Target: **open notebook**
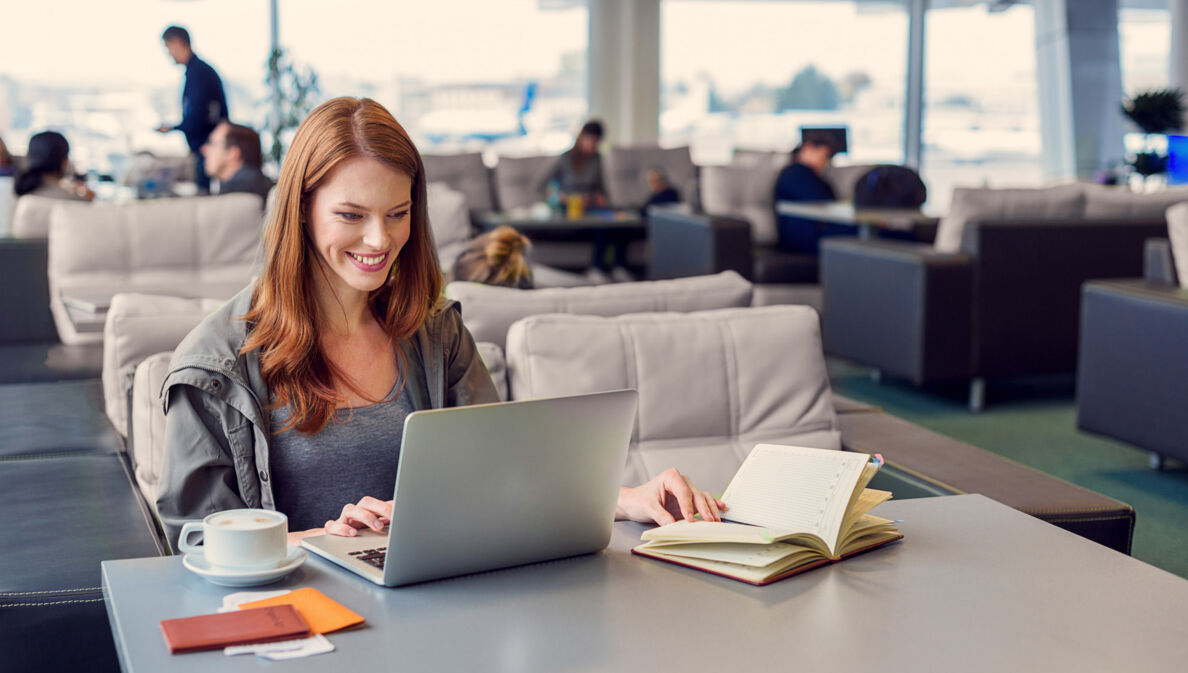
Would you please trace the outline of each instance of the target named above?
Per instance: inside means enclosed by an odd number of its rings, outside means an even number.
[[[892,496],[890,492],[866,488],[882,463],[866,454],[766,444],[756,445],[733,478],[722,497],[728,508],[725,522],[683,521],[646,531],[641,538],[646,542],[634,549],[634,553],[711,572],[754,584],[766,584],[903,538],[892,521],[867,513]]]

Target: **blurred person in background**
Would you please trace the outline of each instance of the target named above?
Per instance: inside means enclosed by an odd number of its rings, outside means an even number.
[[[219,181],[218,194],[241,193],[255,193],[266,201],[269,193],[273,186],[273,181],[263,174],[261,168],[263,159],[259,135],[251,128],[224,121],[215,127],[201,149],[205,170],[208,176]]]
[[[510,226],[504,225],[475,238],[459,256],[446,278],[447,282],[459,280],[520,289],[534,289],[534,282],[531,267],[527,258],[527,252],[531,245],[528,238]]]
[[[185,66],[185,80],[182,96],[182,121],[174,126],[163,125],[157,128],[158,132],[182,131],[196,162],[195,180],[199,193],[210,193],[210,183],[201,149],[219,122],[230,117],[221,79],[215,70],[193,52],[189,32],[180,26],[169,26],[162,35],[164,45],[175,63]]]
[[[641,210],[641,214],[646,216],[648,208],[655,205],[671,204],[680,202],[679,192],[671,186],[662,170],[654,167],[647,171],[646,178],[649,189],[649,198]]]
[[[839,149],[829,134],[806,131],[800,144],[792,152],[792,163],[782,169],[777,179],[774,191],[774,201],[834,201],[836,197],[833,188],[821,175]],[[841,225],[834,225],[794,216],[779,215],[777,221],[779,248],[791,252],[818,254],[820,238],[843,235],[854,235],[854,228]]]
[[[26,168],[17,175],[14,187],[17,197],[29,194],[60,199],[89,201],[94,198],[94,193],[71,175],[69,160],[69,144],[65,137],[55,131],[45,131],[34,135],[30,138],[26,158]]]
[[[12,158],[8,151],[6,146],[2,138],[0,138],[0,177],[9,177],[14,176],[16,172],[16,168]]]

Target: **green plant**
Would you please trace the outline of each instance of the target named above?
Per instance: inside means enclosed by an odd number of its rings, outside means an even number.
[[[1146,134],[1159,134],[1182,129],[1185,110],[1184,93],[1179,89],[1154,89],[1139,93],[1123,103],[1121,111]]]
[[[272,137],[269,155],[279,166],[286,150],[288,132],[297,128],[305,117],[319,103],[320,89],[317,73],[309,66],[298,66],[283,49],[276,49],[270,53],[266,83],[270,93],[266,126]]]

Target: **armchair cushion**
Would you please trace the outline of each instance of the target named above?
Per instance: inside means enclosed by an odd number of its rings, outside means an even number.
[[[465,195],[443,182],[435,182],[427,184],[428,214],[435,245],[438,252],[440,266],[444,272],[451,268],[459,255],[463,252],[470,238],[471,226],[469,211]]]
[[[481,358],[489,373],[499,395],[500,400],[505,401],[509,399],[508,390],[507,370],[503,350],[499,345],[488,342],[477,342],[476,347]]]
[[[1071,184],[1047,188],[1023,189],[958,188],[954,190],[949,213],[943,217],[939,223],[934,245],[938,251],[952,253],[967,250],[965,232],[967,222],[991,220],[1005,222],[1027,220],[1067,220],[1082,217],[1085,206],[1085,192],[1081,185]]]
[[[639,404],[624,483],[639,484],[667,468],[675,466],[706,490],[722,490],[754,444],[765,441],[835,449],[840,447],[837,422],[822,352],[816,311],[804,306],[774,306],[697,312],[686,314],[656,313],[608,317],[568,315],[540,315],[519,320],[508,333],[507,360],[512,398],[523,399],[632,388],[639,390]]]
[[[543,200],[539,188],[542,181],[556,161],[556,156],[544,156],[512,157],[500,157],[494,171],[496,193],[500,210],[507,211],[524,208]]]
[[[174,349],[181,341],[203,318],[221,305],[223,300],[211,299],[191,299],[166,296],[123,293],[114,296],[107,314],[104,330],[102,382],[106,413],[116,430],[122,435],[126,435],[128,428],[128,390],[133,372],[138,364],[148,356],[162,351]]]
[[[774,206],[774,187],[779,168],[761,163],[753,166],[734,165],[724,166],[705,166],[701,172],[701,189],[700,194],[702,209],[708,214],[733,216],[750,221],[753,241],[761,245],[771,245],[777,241],[776,220]]]
[[[260,197],[252,194],[232,194],[219,196],[169,199],[122,205],[64,203],[53,209],[51,217],[48,270],[51,310],[63,343],[97,343],[102,340],[103,312],[106,306],[90,315],[68,307],[62,297],[77,294],[105,303],[118,292],[137,292],[187,297],[229,297],[249,282],[256,270],[259,256],[261,223]]]
[[[16,199],[12,217],[12,237],[26,239],[48,239],[50,223],[50,214],[54,207],[65,202],[63,200],[50,197],[29,194]],[[92,204],[83,202],[67,202],[82,207],[88,207]]]
[[[599,286],[524,290],[457,281],[448,284],[445,295],[462,303],[465,324],[477,342],[487,341],[504,348],[509,327],[520,318],[538,314],[559,313],[612,316],[627,313],[654,311],[676,311],[683,312],[750,305],[751,299],[751,284],[734,272],[727,271],[714,275],[671,280],[611,284]]]
[[[1188,202],[1188,187],[1180,186],[1171,186],[1160,192],[1148,193],[1136,193],[1125,187],[1115,187],[1092,184],[1082,185],[1086,197],[1084,214],[1087,219],[1148,220],[1159,218],[1169,207],[1181,202]]]
[[[136,484],[149,507],[156,513],[157,487],[162,470],[165,452],[165,412],[160,400],[161,388],[168,373],[173,351],[152,354],[139,363],[135,369],[132,391],[132,425],[129,439],[130,459]]]
[[[481,152],[448,155],[437,155],[427,154],[422,156],[426,177],[429,182],[443,182],[464,195],[472,213],[480,213],[495,210],[496,206],[493,198],[489,171],[483,162]]]

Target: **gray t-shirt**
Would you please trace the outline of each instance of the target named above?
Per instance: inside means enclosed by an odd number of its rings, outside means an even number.
[[[323,430],[315,435],[303,435],[294,428],[273,436],[269,461],[277,510],[288,516],[290,532],[322,527],[328,520],[337,519],[344,504],[357,502],[367,495],[386,501],[392,498],[405,418],[414,409],[406,390],[397,396],[398,383],[383,401],[369,406],[338,410]],[[291,409],[284,407],[271,412],[272,428],[284,427],[291,415]]]

